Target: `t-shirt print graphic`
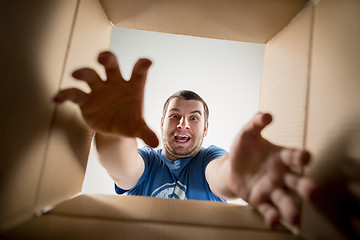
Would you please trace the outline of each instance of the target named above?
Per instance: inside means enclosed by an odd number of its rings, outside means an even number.
[[[185,194],[186,190],[186,186],[179,181],[176,182],[164,184],[153,191],[151,195],[152,197],[169,198],[183,199],[183,200],[187,199]]]

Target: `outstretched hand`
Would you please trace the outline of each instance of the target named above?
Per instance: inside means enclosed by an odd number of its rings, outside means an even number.
[[[275,145],[266,140],[261,136],[261,132],[272,120],[272,116],[269,114],[258,113],[243,129],[236,139],[229,154],[230,172],[228,185],[232,193],[242,198],[257,209],[264,218],[265,224],[269,227],[273,227],[278,221],[280,217],[293,224],[297,224],[299,219],[299,207],[294,192],[308,201],[316,188],[315,184],[312,180],[301,175],[294,170],[294,168],[300,168],[308,164],[310,159],[310,155],[307,151],[288,148]]]
[[[115,55],[110,52],[99,53],[98,62],[104,66],[107,77],[106,81],[102,80],[94,70],[89,68],[83,68],[78,70],[73,73],[74,78],[87,82],[91,90],[89,94],[75,88],[62,90],[55,96],[54,101],[60,103],[69,100],[79,105],[83,116],[88,125],[96,131],[105,134],[113,134],[127,137],[140,138],[147,144],[152,147],[156,147],[159,141],[155,134],[147,125],[143,116],[144,89],[148,70],[152,63],[149,59],[140,59],[135,65],[129,82],[123,79]]]

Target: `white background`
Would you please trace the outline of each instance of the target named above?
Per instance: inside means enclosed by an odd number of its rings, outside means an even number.
[[[179,90],[186,89],[197,92],[207,103],[210,110],[208,135],[205,137],[203,146],[216,145],[228,151],[235,136],[246,122],[257,112],[258,108],[262,64],[265,45],[261,44],[238,42],[152,32],[113,27],[110,48],[116,54],[123,75],[126,80],[130,77],[133,65],[140,58],[150,58],[153,63],[149,71],[145,93],[145,120],[161,139],[160,124],[163,104],[169,96]],[[115,194],[113,182],[99,163],[93,147],[90,154],[82,191],[84,193],[96,193]],[[143,142],[139,141],[139,147],[143,146]]]

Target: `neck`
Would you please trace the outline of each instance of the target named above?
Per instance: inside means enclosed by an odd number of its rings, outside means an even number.
[[[163,151],[163,155],[168,159],[172,161],[175,161],[187,158],[194,157],[199,153],[201,148],[197,151],[194,153],[185,155],[184,153],[184,155],[176,154],[172,154],[165,149],[167,148],[164,148]]]

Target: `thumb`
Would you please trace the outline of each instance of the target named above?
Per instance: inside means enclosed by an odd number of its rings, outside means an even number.
[[[264,113],[258,112],[253,119],[253,126],[254,128],[259,130],[260,131],[272,122],[272,115],[268,113]]]
[[[149,128],[145,122],[144,123],[142,126],[142,129],[140,130],[139,135],[138,137],[144,141],[148,146],[153,147],[153,148],[158,146],[159,145],[159,141],[155,133]]]
[[[268,125],[272,122],[272,118],[271,114],[267,113],[259,113],[261,112],[257,113],[251,121],[244,127],[243,132],[246,135],[252,135],[252,136],[256,135],[260,135],[261,131]]]

